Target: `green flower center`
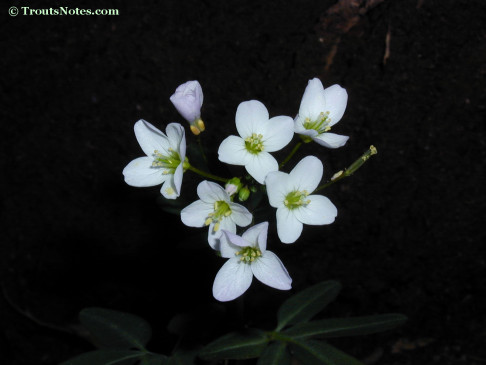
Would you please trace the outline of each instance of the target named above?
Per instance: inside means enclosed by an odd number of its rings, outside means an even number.
[[[259,248],[250,246],[245,246],[247,247],[243,247],[240,251],[236,252],[235,253],[236,256],[241,256],[239,261],[241,261],[248,264],[253,262],[258,258],[262,256],[261,250]]]
[[[218,231],[220,226],[220,222],[226,217],[230,216],[232,213],[231,209],[228,203],[224,201],[216,201],[214,204],[214,211],[208,214],[208,218],[206,219],[205,224],[207,226],[211,224],[211,223],[215,223],[213,230]]]
[[[152,155],[154,159],[152,163],[152,168],[164,168],[163,174],[174,174],[175,170],[179,166],[181,162],[179,153],[178,153],[171,148],[169,148],[168,152],[168,156],[162,154],[156,149]]]
[[[258,153],[263,151],[264,147],[262,142],[263,136],[264,135],[260,134],[253,133],[253,134],[245,139],[245,144],[246,148],[250,153],[254,154],[258,154]]]
[[[331,121],[329,117],[329,111],[324,112],[321,112],[318,117],[315,121],[311,121],[309,118],[306,118],[303,124],[304,128],[309,130],[310,129],[316,130],[319,134],[321,134],[329,131],[331,128],[329,125]]]
[[[310,193],[305,190],[301,191],[295,191],[288,193],[284,201],[284,205],[290,210],[302,207],[308,205],[311,201],[307,197]]]

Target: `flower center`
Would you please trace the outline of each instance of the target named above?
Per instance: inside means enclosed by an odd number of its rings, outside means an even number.
[[[168,156],[161,154],[158,150],[154,150],[154,152],[152,155],[154,159],[152,163],[153,168],[164,168],[163,174],[173,174],[177,167],[181,163],[179,154],[170,147],[168,151]]]
[[[302,207],[307,205],[311,202],[310,199],[306,199],[309,194],[309,192],[305,190],[301,191],[295,191],[288,193],[284,201],[284,205],[290,210]]]
[[[262,142],[263,136],[264,135],[260,134],[253,133],[253,134],[245,139],[245,144],[246,148],[250,153],[254,154],[258,154],[258,153],[263,151],[264,147]]]
[[[206,219],[205,224],[207,226],[211,224],[212,222],[215,223],[213,230],[218,231],[220,226],[220,222],[226,217],[230,216],[232,213],[231,209],[228,203],[224,201],[217,201],[215,202],[214,203],[214,211],[208,214],[208,218]]]
[[[308,118],[306,118],[303,124],[304,128],[307,129],[311,129],[315,130],[320,134],[327,132],[332,128],[329,125],[331,121],[329,117],[329,111],[324,112],[321,112],[318,117],[315,121],[312,121]]]
[[[253,262],[258,258],[262,256],[261,250],[259,248],[250,246],[245,246],[247,247],[243,247],[240,251],[236,252],[235,253],[236,256],[241,256],[239,261],[241,261],[248,264]]]

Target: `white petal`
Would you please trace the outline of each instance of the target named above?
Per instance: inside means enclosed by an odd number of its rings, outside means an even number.
[[[257,154],[250,155],[251,159],[245,164],[245,167],[248,172],[255,180],[261,184],[264,184],[265,178],[268,173],[274,171],[278,171],[278,163],[274,157],[267,152],[264,151]]]
[[[227,192],[221,186],[216,183],[205,180],[198,184],[197,193],[200,199],[205,202],[210,204],[214,204],[214,202],[219,201],[224,201],[229,202],[229,196]]]
[[[323,171],[323,166],[321,161],[317,157],[313,156],[306,156],[296,165],[289,175],[290,182],[289,184],[293,186],[293,189],[301,191],[306,190],[310,193],[314,191],[317,187],[322,179]]]
[[[251,268],[254,276],[263,283],[271,287],[282,290],[287,290],[291,289],[291,284],[292,280],[280,259],[272,252],[266,251],[262,256],[251,264]]]
[[[170,147],[168,139],[166,135],[156,128],[151,124],[144,120],[140,120],[135,123],[134,129],[137,140],[142,149],[147,156],[152,156],[155,150],[159,151],[166,154],[169,147]]]
[[[264,150],[268,152],[272,152],[280,150],[286,146],[292,139],[294,134],[294,123],[291,117],[285,116],[278,116],[272,118],[266,123],[263,125],[264,129],[262,130]]]
[[[296,218],[301,222],[305,224],[312,225],[321,225],[333,223],[337,214],[337,209],[331,201],[327,197],[319,195],[311,195],[307,197],[310,201],[308,205],[294,210],[293,212]]]
[[[347,141],[350,137],[327,132],[314,137],[313,139],[315,142],[323,146],[330,148],[338,148],[344,146]]]
[[[261,128],[260,124],[269,120],[269,116],[268,111],[264,105],[260,101],[254,100],[244,102],[240,103],[237,109],[235,120],[237,129],[239,134],[243,139],[255,133]]]
[[[169,140],[170,145],[173,150],[179,152],[182,163],[186,153],[186,148],[185,131],[183,127],[178,123],[170,123],[166,129],[167,136]]]
[[[229,218],[237,225],[241,227],[245,227],[249,225],[251,222],[253,218],[252,214],[249,212],[247,208],[239,204],[231,202],[229,205],[232,212],[232,213]]]
[[[241,137],[233,136],[228,136],[220,145],[218,151],[218,156],[219,160],[225,163],[236,165],[245,165],[249,158],[249,153],[245,145],[245,141]]]
[[[337,123],[342,117],[345,111],[347,103],[348,97],[347,90],[336,84],[329,87],[324,90],[324,94],[326,105],[325,111],[329,111],[329,117],[331,121],[329,125],[331,126]]]
[[[240,236],[237,235],[237,234],[227,231],[224,230],[223,233],[228,241],[232,244],[241,247],[252,246],[252,245],[251,241],[249,241]]]
[[[210,246],[214,249],[219,251],[221,248],[221,238],[223,235],[223,231],[228,231],[236,234],[236,225],[231,219],[225,218],[220,222],[217,232],[214,228],[215,224],[214,222],[209,225],[208,236],[208,242]]]
[[[277,230],[279,238],[283,243],[294,243],[300,236],[302,232],[303,228],[303,224],[298,220],[295,217],[289,209],[283,207],[277,209],[276,218],[277,216]]]
[[[198,200],[181,210],[181,219],[184,224],[191,227],[203,227],[207,218],[208,218],[209,213],[213,213],[214,209],[212,204],[205,203],[200,200]]]
[[[268,232],[268,228],[269,224],[268,222],[264,222],[251,227],[243,233],[242,237],[245,241],[251,243],[245,246],[251,246],[255,247],[256,245],[262,252],[265,252]]]
[[[163,184],[160,191],[163,196],[167,199],[176,199],[179,195],[175,188],[173,176],[171,176],[171,178],[166,180]]]
[[[164,169],[152,167],[153,159],[149,157],[145,156],[133,160],[124,168],[123,173],[125,180],[125,182],[129,185],[137,187],[145,187],[158,185],[160,184],[169,178],[169,176],[163,174]]]
[[[180,195],[182,182],[183,176],[183,163],[182,163],[180,164],[179,164],[174,173],[173,178],[173,187],[178,197]]]
[[[270,206],[277,208],[282,206],[286,196],[290,191],[288,187],[289,174],[279,171],[277,171],[268,173],[266,177],[265,182],[267,189],[267,193],[269,200]]]
[[[295,133],[308,136],[312,138],[318,135],[319,134],[318,131],[317,131],[313,129],[306,129],[301,123],[301,122],[296,120],[294,123],[294,131]]]
[[[244,246],[242,247],[250,245],[244,240],[241,241],[241,237],[238,236],[234,233],[224,230],[222,230],[222,234],[220,240],[220,245],[219,249],[222,257],[227,258],[235,258],[235,253],[240,250],[242,246],[233,244],[233,241],[237,241]]]
[[[227,261],[221,268],[217,274],[213,286],[213,296],[220,301],[230,301],[240,296],[250,287],[253,276],[250,265],[244,263],[235,257]]]
[[[316,78],[309,81],[302,98],[299,111],[299,115],[304,118],[308,118],[312,121],[317,119],[320,113],[324,111],[326,103],[324,92],[324,88],[320,80]]]

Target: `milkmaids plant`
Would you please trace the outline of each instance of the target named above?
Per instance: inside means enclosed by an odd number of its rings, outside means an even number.
[[[275,252],[275,242],[267,242],[270,221],[258,221],[254,214],[262,205],[275,210],[278,239],[285,244],[293,244],[300,238],[304,225],[325,225],[333,223],[337,215],[337,207],[319,191],[352,174],[378,151],[372,146],[346,169],[336,172],[329,181],[322,182],[324,167],[320,159],[312,155],[304,156],[290,172],[284,168],[301,146],[314,142],[318,147],[337,148],[344,146],[350,137],[330,132],[344,115],[348,97],[346,90],[337,84],[324,89],[320,79],[314,78],[308,82],[295,118],[284,116],[271,117],[264,104],[256,100],[243,101],[237,108],[235,119],[237,135],[231,135],[222,140],[217,151],[219,162],[244,167],[240,176],[224,178],[191,164],[187,155],[185,127],[178,123],[169,123],[164,132],[145,120],[140,120],[134,125],[135,136],[145,156],[134,159],[122,170],[126,183],[136,187],[162,186],[160,192],[168,204],[184,195],[183,176],[188,170],[202,178],[197,187],[197,195],[199,199],[176,210],[185,226],[208,229],[207,240],[209,247],[226,260],[216,275],[212,292],[216,301],[227,302],[242,296],[250,286],[254,277],[262,283],[279,290],[290,290],[292,282],[291,275]],[[335,298],[340,289],[339,282],[328,281],[311,287],[285,300],[277,314],[277,326],[275,330],[247,329],[243,332],[234,332],[219,338],[197,352],[177,353],[171,357],[153,353],[144,348],[150,337],[150,326],[143,320],[132,315],[93,307],[82,311],[80,317],[82,323],[91,333],[100,349],[69,361],[63,365],[146,364],[192,364],[194,360],[209,362],[259,358],[257,364],[289,364],[294,357],[300,364],[361,364],[321,339],[371,333],[395,327],[405,320],[404,316],[396,314],[378,316],[308,321]],[[170,99],[180,114],[189,124],[189,130],[195,135],[201,149],[200,153],[206,158],[200,142],[206,127],[201,117],[203,94],[199,81],[188,81],[178,87]],[[295,143],[287,157],[279,162],[272,153],[282,150],[295,139]],[[272,251],[267,250],[268,243],[272,245]]]

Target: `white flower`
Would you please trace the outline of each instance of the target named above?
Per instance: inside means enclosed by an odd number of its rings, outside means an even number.
[[[268,153],[280,150],[291,141],[294,133],[293,128],[293,122],[291,118],[286,116],[279,116],[269,119],[269,114],[265,106],[261,102],[254,100],[245,102],[242,102],[238,107],[235,118],[237,130],[240,136],[228,136],[221,144],[218,151],[220,161],[230,164],[244,166],[250,175],[257,181],[262,184],[268,172],[274,171],[278,171],[278,164],[274,157]]]
[[[186,226],[197,227],[209,226],[208,241],[213,249],[218,249],[219,240],[221,237],[223,229],[236,234],[236,225],[244,227],[250,224],[252,220],[252,214],[242,205],[232,202],[227,192],[219,185],[215,183],[207,181],[202,181],[197,188],[197,193],[200,199],[192,203],[181,211],[181,220]]]
[[[221,256],[229,259],[222,267],[217,274],[213,286],[213,294],[216,299],[220,301],[230,301],[242,295],[250,286],[254,276],[263,283],[271,287],[282,290],[290,290],[292,281],[286,269],[278,257],[273,253],[266,250],[268,227],[268,222],[264,222],[249,228],[241,237],[231,232],[225,231],[221,243]]]
[[[167,126],[165,134],[151,124],[144,120],[140,120],[135,124],[134,129],[137,140],[146,156],[138,158],[132,161],[124,168],[123,173],[126,183],[132,186],[139,187],[147,187],[162,184],[161,192],[164,197],[170,199],[176,199],[180,194],[183,175],[183,164],[185,159],[186,149],[185,130],[179,123],[171,123]]]
[[[323,175],[323,166],[320,160],[313,156],[307,156],[299,162],[289,174],[280,171],[269,173],[266,179],[267,192],[269,200],[271,206],[277,208],[277,229],[280,240],[284,243],[293,243],[300,237],[303,228],[303,224],[314,225],[321,225],[333,223],[337,214],[337,209],[328,198],[320,195],[310,195],[317,187]]]
[[[183,118],[187,120],[191,125],[191,130],[196,136],[205,129],[204,123],[200,118],[203,101],[203,94],[201,86],[198,81],[189,81],[179,86],[178,86],[174,94],[170,98],[171,101]]]
[[[331,148],[336,148],[344,146],[349,137],[332,133],[328,133],[331,127],[340,121],[345,111],[348,97],[346,90],[337,84],[331,86],[325,89],[319,79],[315,78],[309,81],[301,101],[299,112],[294,122],[295,133],[304,135],[321,145]]]

